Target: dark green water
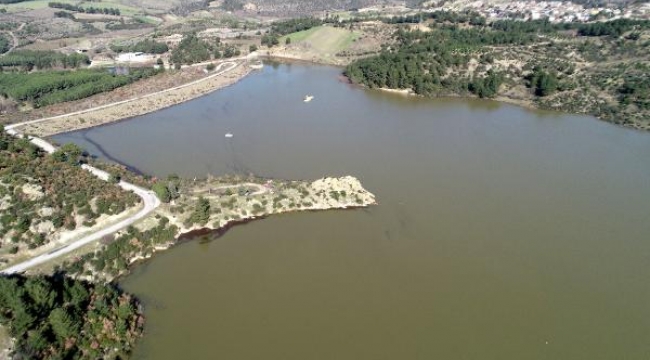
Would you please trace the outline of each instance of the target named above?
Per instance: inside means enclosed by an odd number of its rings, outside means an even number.
[[[145,336],[134,355],[138,359],[650,359],[650,160],[650,135],[620,128],[586,117],[532,112],[516,107],[481,101],[415,99],[357,89],[338,81],[339,69],[299,65],[281,65],[250,76],[230,88],[160,112],[111,125],[55,137],[58,142],[72,141],[159,177],[174,172],[188,176],[242,172],[282,178],[316,178],[326,175],[355,175],[377,196],[380,205],[364,210],[295,214],[273,217],[237,227],[212,242],[187,242],[137,268],[121,285],[145,301],[147,320]],[[306,93],[316,97],[308,105],[301,101]]]

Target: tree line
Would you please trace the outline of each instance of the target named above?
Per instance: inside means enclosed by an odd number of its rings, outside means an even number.
[[[79,6],[67,3],[53,2],[49,2],[47,7],[62,9],[70,11],[85,13],[94,14],[119,15],[120,15],[120,10],[117,8],[100,8],[90,7],[86,8]]]
[[[278,21],[274,22],[271,26],[271,29],[266,33],[262,35],[261,44],[269,47],[269,48],[280,44],[279,37],[300,31],[304,31],[321,25],[325,23],[325,21],[311,17],[302,17],[293,19]],[[287,44],[291,41],[287,38]]]
[[[650,28],[650,20],[617,19],[609,21],[582,23],[552,23],[547,19],[541,19],[537,20],[522,21],[512,20],[502,20],[496,21],[490,25],[493,29],[505,31],[533,33],[543,33],[547,34],[571,30],[575,31],[578,36],[595,37],[607,36],[616,37],[620,37],[625,33],[630,31],[648,29]]]
[[[431,12],[423,12],[411,15],[387,17],[381,17],[380,20],[385,23],[393,24],[410,23],[420,23],[430,19],[438,23],[462,24],[467,23],[471,25],[485,25],[487,21],[483,16],[476,12],[470,10],[461,12],[448,11],[444,10],[438,10]]]
[[[577,28],[578,34],[582,36],[609,36],[618,37],[631,30],[635,30],[650,29],[650,20],[615,19],[611,21],[582,24],[578,25]]]
[[[35,68],[37,69],[64,68],[76,68],[90,63],[88,56],[84,54],[73,53],[67,55],[59,52],[51,51],[29,50],[16,50],[0,58],[0,68],[7,67],[21,67],[29,71]]]
[[[105,70],[85,69],[73,71],[47,71],[30,73],[22,72],[6,72],[0,73],[0,94],[22,102],[29,101],[36,107],[40,107],[62,102],[77,100],[114,89],[157,74],[161,71],[151,68],[131,68],[127,75],[118,75],[112,74]]]
[[[281,36],[296,32],[307,30],[312,28],[323,24],[323,21],[319,19],[311,17],[303,17],[301,18],[291,19],[289,20],[277,21],[271,24],[270,33],[277,36]]]

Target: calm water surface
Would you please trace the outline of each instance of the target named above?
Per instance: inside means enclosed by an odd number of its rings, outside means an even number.
[[[355,175],[377,196],[380,205],[364,210],[293,214],[273,217],[234,228],[221,238],[185,243],[137,268],[121,285],[144,300],[148,320],[144,337],[134,355],[140,359],[650,359],[650,179],[650,134],[619,128],[587,117],[539,113],[492,102],[414,99],[358,89],[338,81],[339,69],[300,65],[279,65],[254,74],[225,90],[162,111],[123,122],[55,137],[58,142],[74,141],[101,155],[106,155],[153,175],[163,176],[172,172],[187,176],[249,172],[269,177],[311,179],[327,175]],[[309,104],[301,102],[306,93],[316,96]]]

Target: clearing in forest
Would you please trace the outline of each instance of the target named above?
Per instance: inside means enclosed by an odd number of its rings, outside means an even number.
[[[319,26],[307,30],[294,33],[284,36],[280,40],[280,44],[285,44],[286,38],[291,38],[291,45],[303,48],[315,53],[318,53],[324,56],[333,56],[337,53],[345,49],[356,39],[360,36],[360,33],[345,29],[328,26]]]

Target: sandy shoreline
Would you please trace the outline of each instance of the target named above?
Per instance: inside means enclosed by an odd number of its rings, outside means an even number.
[[[221,74],[217,73],[174,88],[166,89],[136,98],[124,100],[79,112],[61,115],[41,122],[21,126],[20,131],[42,137],[98,126],[146,114],[188,101],[233,84],[249,74],[253,70],[244,62],[239,62],[235,67]]]
[[[379,88],[377,89],[384,92],[398,94],[406,96],[416,95],[413,90],[409,89],[399,89],[383,88]]]
[[[345,67],[348,63],[344,61],[335,62],[333,61],[328,61],[316,55],[306,56],[285,51],[272,51],[274,52],[267,51],[266,53],[262,53],[259,57],[273,61],[284,62],[291,62],[308,63],[318,65],[322,65],[338,67]]]

